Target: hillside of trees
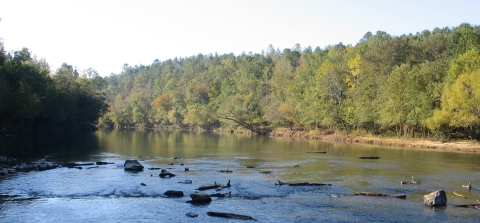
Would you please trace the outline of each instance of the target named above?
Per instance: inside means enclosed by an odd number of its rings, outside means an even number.
[[[451,28],[437,28],[407,35],[393,36],[381,31],[375,33],[367,32],[355,46],[340,43],[320,48],[302,47],[298,44],[291,49],[279,50],[270,45],[266,52],[258,54],[244,53],[240,55],[226,54],[222,55],[212,54],[170,59],[165,61],[155,60],[152,64],[131,66],[125,64],[121,73],[105,77],[105,91],[109,107],[108,111],[100,120],[100,124],[121,127],[170,127],[191,128],[198,127],[209,130],[220,128],[230,129],[243,128],[262,134],[278,128],[311,131],[340,132],[346,135],[361,132],[376,135],[384,135],[404,137],[471,138],[479,139],[480,103],[480,26],[464,24]]]
[[[13,133],[47,128],[51,129],[80,128],[94,124],[119,127],[160,128],[201,128],[207,130],[248,130],[262,135],[277,129],[287,129],[321,134],[335,133],[349,136],[364,134],[406,137],[446,139],[453,137],[467,139],[480,139],[480,26],[465,23],[455,27],[437,28],[407,35],[393,36],[381,31],[374,33],[368,32],[354,46],[340,43],[322,48],[302,47],[297,43],[292,49],[275,49],[271,44],[265,52],[257,53],[196,55],[184,58],[175,58],[163,61],[155,60],[152,64],[131,66],[125,64],[122,72],[102,78],[93,68],[78,73],[72,65],[64,64],[54,72],[50,70],[47,61],[32,56],[28,49],[6,53],[0,40],[0,129],[1,141]]]
[[[0,40],[0,143],[11,138],[18,139],[22,136],[36,134],[57,134],[70,129],[75,130],[89,128],[107,111],[106,97],[103,91],[105,80],[92,69],[85,70],[83,74],[79,74],[73,67],[64,63],[56,72],[52,73],[45,59],[32,58],[31,53],[27,48],[14,52],[6,53],[2,42]]]

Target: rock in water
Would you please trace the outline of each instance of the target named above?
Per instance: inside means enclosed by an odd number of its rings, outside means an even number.
[[[194,193],[190,194],[191,199],[192,197],[191,203],[203,204],[210,203],[212,201],[211,197],[207,194],[206,193],[198,192],[199,193]]]
[[[192,217],[198,217],[198,214],[197,213],[189,212],[186,214],[186,216],[194,218]]]
[[[114,163],[105,162],[101,161],[98,161],[97,160],[96,165],[101,165],[114,164]]]
[[[186,180],[182,181],[178,182],[178,183],[187,184],[192,184],[192,180]]]
[[[446,206],[447,200],[446,194],[444,190],[442,189],[437,191],[436,191],[426,195],[423,197],[425,205],[430,206]]]
[[[223,186],[219,184],[214,183],[216,184],[213,184],[203,185],[196,189],[197,190],[207,190],[211,189],[220,188]]]
[[[9,173],[7,168],[4,168],[0,169],[0,176],[7,175],[9,174],[7,173]]]
[[[129,170],[140,171],[144,169],[143,165],[142,165],[136,160],[126,160],[124,164],[124,168],[125,170]]]
[[[183,191],[169,190],[165,192],[164,195],[170,197],[183,197],[184,195]]]
[[[165,169],[162,169],[160,174],[158,175],[162,178],[168,178],[173,177],[176,175],[172,173],[171,173]]]
[[[35,166],[31,164],[22,163],[16,167],[14,168],[18,171],[26,171],[24,172],[35,170]]]
[[[37,170],[40,171],[48,170],[57,168],[60,165],[56,164],[44,162],[40,162],[42,163],[37,164]]]
[[[220,217],[235,219],[248,220],[256,220],[250,216],[236,214],[232,213],[216,212],[207,212],[207,215],[211,216]]]

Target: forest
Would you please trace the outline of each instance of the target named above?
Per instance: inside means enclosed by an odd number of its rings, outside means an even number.
[[[66,130],[96,129],[94,123],[107,111],[108,107],[103,89],[106,82],[94,69],[86,69],[81,75],[70,65],[64,64],[53,73],[45,59],[32,58],[31,53],[26,47],[19,51],[5,53],[3,42],[0,43],[0,143],[11,138],[19,139],[25,136],[51,134],[60,134]]]
[[[448,139],[453,138],[480,139],[480,26],[465,23],[455,27],[436,28],[406,35],[394,36],[382,31],[368,32],[354,45],[335,44],[319,48],[295,46],[281,50],[270,45],[267,50],[259,53],[193,55],[189,57],[168,59],[164,61],[154,60],[152,64],[131,66],[124,63],[122,72],[101,78],[94,69],[88,69],[81,74],[65,63],[54,73],[50,72],[45,60],[32,59],[28,50],[6,54],[2,49],[0,61],[0,127],[4,128],[12,124],[45,124],[57,126],[71,124],[91,123],[122,128],[200,128],[206,130],[243,130],[258,134],[266,134],[277,129],[284,129],[322,134],[338,133],[348,136],[367,134],[394,137]]]
[[[155,60],[152,64],[132,66],[125,64],[120,74],[113,74],[105,78],[106,84],[105,92],[109,106],[108,112],[98,120],[100,124],[120,127],[189,128],[199,127],[206,130],[243,128],[261,134],[280,128],[303,131],[336,132],[348,135],[355,134],[368,134],[404,137],[443,138],[457,137],[479,139],[480,103],[480,27],[465,23],[453,28],[437,28],[407,35],[393,36],[381,31],[374,33],[368,32],[353,46],[340,43],[322,48],[301,47],[298,43],[291,49],[279,50],[270,45],[265,52],[257,53],[197,55],[185,58],[175,58],[164,61]]]

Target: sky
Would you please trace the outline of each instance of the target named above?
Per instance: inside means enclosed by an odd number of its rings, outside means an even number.
[[[322,48],[339,43],[355,45],[368,32],[384,31],[391,35],[396,36],[447,27],[456,27],[465,22],[474,25],[480,25],[480,1],[476,0],[333,0],[188,0],[138,0],[134,1],[114,0],[56,0],[0,0],[0,36],[7,52],[19,50],[26,46],[37,58],[45,58],[54,73],[64,62],[73,66],[80,71],[90,68],[95,69],[102,76],[121,73],[123,65],[151,65],[155,59],[162,61],[179,57],[188,57],[200,54],[225,54],[260,53],[267,50],[270,44],[276,49],[292,48],[298,43],[302,47]]]

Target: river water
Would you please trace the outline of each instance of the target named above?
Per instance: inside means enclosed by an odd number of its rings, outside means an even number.
[[[226,212],[251,216],[260,222],[363,222],[367,221],[398,222],[480,222],[480,209],[455,207],[456,204],[475,204],[480,197],[480,154],[457,153],[351,144],[333,144],[318,141],[236,135],[219,135],[212,133],[155,131],[151,130],[100,130],[93,133],[84,133],[71,136],[65,140],[28,142],[18,143],[8,155],[30,162],[41,160],[53,162],[71,162],[84,163],[102,161],[113,163],[99,166],[85,166],[81,169],[63,167],[46,171],[18,172],[0,177],[0,222],[239,222],[243,221],[208,216],[207,211]],[[209,205],[195,205],[187,202],[200,185],[215,183],[226,184],[230,179],[232,187],[219,190],[203,191],[209,194],[231,192],[231,197],[215,198]],[[432,208],[423,206],[423,195],[443,188],[447,192],[448,206]],[[140,172],[130,172],[123,169],[125,159],[137,159],[146,169]],[[355,196],[356,191],[366,191],[390,194],[406,194],[407,198]],[[293,183],[307,182],[332,184],[330,186],[302,186],[274,185],[279,181]],[[186,196],[179,198],[168,198],[163,195],[167,190],[182,190]],[[149,170],[149,168],[166,168],[177,176],[168,179],[159,177],[160,169]],[[400,185],[400,181],[408,181],[413,177],[421,183]],[[379,156],[381,159],[357,159],[361,156]],[[461,187],[470,181],[473,187],[472,191]],[[185,216],[189,212],[197,213],[198,217],[192,218]],[[185,180],[192,180],[193,184],[179,184]],[[453,192],[461,194],[468,198],[457,197]],[[261,170],[269,170],[271,174],[262,174]],[[218,172],[228,168],[232,173]],[[325,150],[327,153],[311,153]]]

